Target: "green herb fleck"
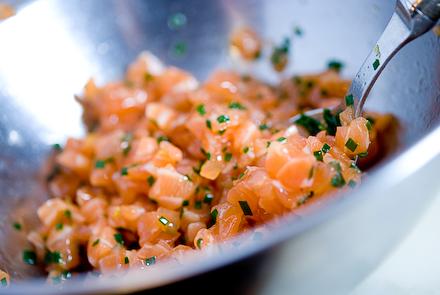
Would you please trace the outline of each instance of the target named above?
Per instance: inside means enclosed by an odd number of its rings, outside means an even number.
[[[297,36],[301,36],[299,37],[303,36],[303,32],[304,33],[302,28],[298,26],[295,26],[293,30],[295,35]]]
[[[123,176],[127,176],[128,174],[128,167],[123,167],[121,170],[121,175]]]
[[[208,129],[212,130],[212,124],[210,120],[206,120],[206,125]]]
[[[70,210],[68,210],[68,209],[64,211],[65,218],[66,216],[69,220],[70,219],[72,218],[72,214]]]
[[[247,146],[243,148],[243,153],[246,154],[249,152],[249,147]]]
[[[211,204],[214,198],[213,194],[209,193],[206,193],[204,197],[203,202],[207,204]]]
[[[166,218],[162,216],[159,218],[159,222],[164,225],[166,226],[167,225],[171,222]]]
[[[359,153],[358,156],[361,158],[367,157],[368,156],[368,152],[361,152],[363,153]]]
[[[333,70],[339,73],[342,69],[343,69],[344,65],[341,61],[335,60],[330,60],[327,65],[328,69]]]
[[[312,197],[313,197],[314,193],[315,192],[311,191],[309,192],[305,195],[301,197],[297,200],[297,206],[300,206],[304,204]]]
[[[229,162],[232,158],[232,153],[227,152],[226,154],[225,152],[224,158],[225,162]]]
[[[8,285],[6,277],[5,277],[0,280],[2,287],[6,287]]]
[[[129,264],[129,259],[126,255],[124,259],[124,264]]]
[[[187,21],[187,19],[186,15],[180,12],[174,14],[169,17],[167,23],[169,28],[173,30],[177,30],[181,28],[186,25]]]
[[[146,266],[150,266],[155,264],[156,262],[156,256],[151,256],[153,257],[146,258],[145,261]]]
[[[290,47],[290,40],[289,38],[285,38],[280,46],[278,46],[274,48],[270,59],[273,66],[277,71],[282,71],[287,63],[287,60]]]
[[[231,109],[245,110],[246,109],[243,105],[238,102],[232,102],[227,106]]]
[[[59,264],[63,262],[60,252],[56,251],[52,252],[51,251],[47,251],[45,255],[44,260],[46,264]]]
[[[212,153],[208,152],[202,148],[201,149],[202,154],[206,157],[207,160],[210,160],[211,158],[211,154]]]
[[[106,163],[105,160],[97,160],[95,163],[95,168],[98,169],[102,169],[104,168]]]
[[[253,216],[253,214],[249,206],[247,201],[238,201],[241,208],[245,216]]]
[[[150,187],[151,187],[153,186],[155,182],[155,178],[151,175],[147,177],[147,182]]]
[[[168,137],[167,137],[163,135],[161,137],[160,135],[157,139],[157,142],[160,143],[163,141],[169,141]]]
[[[14,222],[13,224],[13,228],[18,231],[20,231],[22,229],[22,225],[19,223],[18,222]]]
[[[269,148],[271,144],[271,141],[267,141],[266,144],[266,148]]]
[[[30,250],[24,250],[22,254],[22,258],[25,263],[31,265],[35,265],[37,260],[36,253],[34,251]]]
[[[56,143],[52,145],[52,148],[56,151],[61,151],[62,150],[62,146],[58,143]]]
[[[216,209],[214,209],[210,214],[211,219],[211,223],[214,225],[216,222],[218,214],[218,210]]]
[[[348,185],[352,188],[354,188],[357,184],[354,180],[350,180],[348,183]]]
[[[187,46],[185,42],[181,41],[177,41],[173,46],[173,52],[176,57],[180,57],[186,54],[187,50]]]
[[[92,247],[94,247],[99,244],[100,240],[99,238],[97,239],[92,243]]]
[[[194,209],[201,209],[202,207],[202,201],[200,200],[196,200],[195,203],[194,207],[196,208]]]
[[[200,238],[200,239],[197,240],[197,246],[200,250],[201,249],[203,241],[204,240]]]
[[[325,143],[322,148],[323,149],[321,149],[323,153],[328,153],[330,151],[331,147],[326,143]]]
[[[315,157],[317,161],[321,161],[322,163],[323,159],[323,155],[322,151],[317,151],[313,152],[313,154]]]
[[[350,168],[354,169],[359,173],[361,173],[361,171],[358,166],[357,166],[355,162],[353,162],[350,164]]]
[[[63,229],[63,223],[57,223],[55,226],[56,230],[59,231]]]
[[[269,126],[267,124],[263,123],[264,124],[260,124],[259,127],[259,128],[261,131],[269,129]]]
[[[128,155],[132,147],[131,148],[131,143],[133,139],[133,135],[130,133],[128,133],[124,135],[121,140],[121,145],[122,151],[124,156]]]
[[[380,66],[380,62],[379,59],[375,59],[375,60],[372,65],[373,65],[373,69],[376,70],[378,70],[376,69]]]
[[[347,107],[350,106],[352,106],[354,103],[354,98],[352,94],[348,94],[350,95],[345,96],[345,102]]]
[[[221,124],[221,123],[225,123],[230,121],[230,119],[228,115],[221,115],[217,118],[217,122]]]
[[[311,135],[315,135],[322,130],[324,130],[325,129],[323,125],[317,120],[313,118],[303,114],[301,114],[300,118],[293,123],[295,123],[305,128],[310,134]]]
[[[287,138],[285,137],[281,137],[277,138],[277,141],[280,142],[286,142],[287,140]]]
[[[354,152],[358,146],[358,144],[351,138],[349,138],[345,144],[346,147],[352,152]]]
[[[206,114],[205,106],[202,104],[201,104],[197,106],[196,109],[198,113],[202,116]]]
[[[366,126],[368,131],[371,131],[372,130],[372,126],[371,122],[367,119]]]
[[[182,207],[188,206],[189,204],[189,200],[184,200],[182,203]]]
[[[324,109],[323,113],[323,117],[324,121],[325,122],[327,127],[326,130],[329,136],[330,135],[335,135],[338,126],[341,126],[341,123],[339,118],[339,114],[333,115],[329,109]]]
[[[122,234],[118,232],[119,233],[115,233],[114,236],[114,238],[117,243],[121,245],[124,245],[124,242]]]

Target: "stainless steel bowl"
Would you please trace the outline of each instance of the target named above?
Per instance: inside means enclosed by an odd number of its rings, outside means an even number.
[[[380,34],[393,11],[394,1],[372,0],[356,1],[344,0],[322,1],[317,0],[265,1],[250,0],[232,1],[173,0],[125,1],[110,0],[80,1],[42,0],[27,4],[13,17],[0,24],[0,237],[0,268],[7,270],[15,280],[9,289],[0,289],[0,293],[57,293],[126,292],[162,286],[234,263],[247,257],[254,262],[256,253],[266,253],[253,276],[252,286],[268,292],[309,294],[320,293],[342,293],[349,290],[370,272],[408,231],[439,190],[438,175],[440,163],[440,46],[438,37],[431,32],[403,49],[384,72],[374,89],[367,108],[394,114],[400,121],[399,141],[394,152],[370,172],[361,189],[347,196],[329,200],[325,205],[302,216],[292,216],[282,222],[286,225],[272,228],[268,239],[238,248],[225,247],[221,253],[194,257],[197,263],[170,268],[162,264],[149,271],[104,281],[91,277],[86,282],[74,279],[60,289],[44,285],[44,274],[21,263],[21,252],[26,237],[12,230],[11,223],[18,218],[23,220],[27,230],[36,224],[35,210],[46,197],[41,170],[53,142],[62,142],[68,136],[81,136],[80,107],[73,101],[73,94],[79,92],[88,78],[94,75],[99,83],[120,78],[126,66],[142,50],[150,50],[168,63],[189,70],[201,79],[218,66],[234,67],[228,59],[227,38],[232,27],[244,23],[255,27],[265,38],[276,42],[292,32],[293,26],[301,26],[304,36],[293,40],[293,61],[288,73],[321,71],[329,59],[336,58],[346,63],[345,76],[352,76]],[[187,18],[186,26],[178,30],[169,29],[167,19],[176,12],[183,12]],[[256,74],[271,81],[276,78],[265,64],[254,67]],[[187,51],[182,55],[173,53],[173,45],[185,41]],[[215,280],[221,273],[215,272],[210,282],[216,285],[225,285]],[[191,288],[201,284],[199,279]]]

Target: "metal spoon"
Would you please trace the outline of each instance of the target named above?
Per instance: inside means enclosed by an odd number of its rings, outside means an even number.
[[[340,112],[347,106],[353,105],[355,118],[361,116],[363,107],[369,93],[375,82],[387,64],[397,52],[407,44],[430,30],[436,23],[440,16],[440,0],[397,0],[395,11],[381,36],[361,67],[357,74],[353,80],[345,100],[337,106],[332,108],[331,111],[336,114]],[[324,109],[315,109],[295,116],[290,119],[294,124],[304,115],[322,121]]]

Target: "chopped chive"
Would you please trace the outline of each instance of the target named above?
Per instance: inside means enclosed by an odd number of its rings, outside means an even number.
[[[45,255],[44,260],[46,264],[59,264],[63,262],[60,252],[56,251],[52,252],[51,251],[47,251]]]
[[[345,181],[341,173],[339,171],[337,174],[332,177],[331,182],[332,186],[337,187],[341,187],[345,185]]]
[[[161,135],[163,136],[159,136],[157,139],[157,142],[160,143],[163,141],[169,141],[168,137]]]
[[[70,272],[66,270],[62,272],[61,277],[65,279],[70,279],[72,275],[71,272]]]
[[[329,136],[330,135],[335,135],[338,126],[341,126],[341,123],[339,118],[339,114],[337,114],[333,115],[329,109],[324,109],[323,114],[323,119],[327,126],[326,130]]]
[[[373,65],[373,69],[376,70],[378,70],[376,69],[380,66],[380,62],[379,59],[375,59],[375,60],[372,65]]]
[[[208,129],[212,130],[212,124],[210,120],[206,120],[206,125]]]
[[[228,115],[219,115],[221,116],[217,117],[217,122],[221,124],[221,123],[225,123],[230,121],[230,119]]]
[[[352,188],[354,188],[357,184],[354,180],[350,180],[348,183],[348,185]]]
[[[372,126],[371,122],[367,119],[366,126],[369,132],[370,131],[372,130]]]
[[[170,222],[168,219],[162,216],[159,218],[159,222],[164,225],[168,225]]]
[[[201,209],[202,207],[202,201],[201,200],[197,200],[196,202],[195,200],[195,206],[194,204],[195,209]]]
[[[305,204],[312,196],[313,198],[314,193],[315,192],[311,191],[310,192],[298,199],[297,203],[297,207],[298,206]]]
[[[145,261],[146,266],[150,266],[155,264],[156,262],[156,256],[151,256],[153,257],[146,258]]]
[[[328,164],[337,172],[341,172],[342,170],[340,163],[336,161],[333,161]]]
[[[325,143],[322,148],[323,149],[321,149],[323,153],[328,153],[330,151],[331,147],[326,143]]]
[[[269,129],[269,126],[266,124],[264,123],[259,125],[259,130],[261,130],[261,131]]]
[[[358,146],[358,144],[351,138],[349,138],[345,144],[345,145],[350,151],[354,152]]]
[[[249,206],[247,201],[238,201],[241,208],[245,216],[253,216],[253,214]]]
[[[196,109],[198,113],[202,116],[206,114],[205,106],[202,104],[201,104],[197,106]]]
[[[124,264],[129,264],[129,259],[126,255],[124,259]]]
[[[277,138],[277,141],[280,142],[286,142],[287,140],[287,138],[285,137],[281,137]]]
[[[249,152],[249,147],[247,146],[243,148],[243,153],[246,154]]]
[[[148,83],[154,80],[154,76],[153,75],[149,73],[145,73],[144,76],[144,81]]]
[[[18,231],[20,231],[22,229],[22,225],[19,223],[18,222],[14,222],[13,224],[13,228]]]
[[[203,239],[199,238],[197,241],[197,243],[196,243],[198,248],[201,249],[202,243],[203,243]]]
[[[211,211],[210,215],[212,224],[214,225],[216,222],[218,214],[218,210],[217,209],[213,209],[215,210]]]
[[[237,179],[240,179],[244,177],[245,173],[243,172],[242,172],[238,175]]]
[[[246,109],[243,105],[238,102],[232,102],[227,106],[231,109],[245,110]]]
[[[62,150],[62,146],[58,143],[56,143],[52,145],[52,148],[57,151],[61,151]]]
[[[189,204],[189,200],[184,200],[182,203],[182,207],[188,206]]]
[[[313,118],[303,114],[301,114],[300,118],[293,123],[295,123],[305,128],[310,134],[311,135],[315,135],[322,130],[324,130],[325,129],[321,123],[317,120]]]
[[[147,182],[150,187],[152,187],[155,182],[155,178],[151,175],[147,177]]]
[[[223,135],[226,131],[226,129],[221,129],[223,130],[219,130],[218,133],[219,135]]]
[[[368,152],[361,152],[363,153],[359,153],[358,155],[360,158],[364,158],[364,157],[368,156]]]
[[[330,60],[327,65],[328,69],[333,70],[339,73],[342,69],[343,69],[344,65],[341,61],[335,60]]]
[[[174,14],[169,17],[167,23],[169,28],[173,30],[177,30],[181,28],[186,25],[187,21],[187,19],[186,15],[180,12]]]
[[[99,169],[103,169],[104,168],[106,163],[105,160],[97,160],[95,163],[95,168]]]
[[[187,46],[185,42],[181,41],[177,42],[173,45],[173,52],[176,57],[180,57],[186,54],[187,50]]]
[[[352,94],[348,94],[350,95],[345,96],[345,100],[346,106],[352,106],[354,103],[354,98]]]
[[[6,277],[4,277],[0,280],[2,287],[6,287],[8,285]]]
[[[72,218],[72,214],[70,210],[69,211],[68,209],[64,211],[64,213],[65,217],[70,218],[68,219]]]
[[[227,152],[226,154],[225,152],[224,158],[225,162],[229,162],[232,158],[232,153]]]
[[[55,226],[56,230],[59,231],[63,229],[63,223],[57,223]]]
[[[97,239],[92,243],[92,247],[94,247],[99,244],[100,240],[99,238]]]
[[[290,40],[289,38],[285,38],[280,46],[275,47],[271,55],[270,60],[275,70],[282,71],[287,63],[287,60],[290,47]]]
[[[22,254],[22,258],[25,263],[31,265],[35,265],[37,260],[36,253],[34,251],[30,250],[24,250]]]
[[[353,162],[350,164],[350,168],[354,169],[359,173],[361,173],[361,171],[358,166],[357,166],[355,162]]]
[[[128,174],[128,167],[123,167],[121,170],[121,175],[123,176],[127,176]]]
[[[128,155],[128,154],[132,148],[131,143],[133,139],[133,135],[130,133],[128,133],[124,135],[121,140],[121,145],[122,151],[124,156]]]
[[[213,194],[209,193],[206,193],[204,197],[203,202],[207,204],[211,204],[214,198]]]
[[[293,30],[295,35],[298,36],[303,36],[303,29],[301,27],[297,26],[295,26]]]
[[[117,243],[121,245],[124,245],[124,242],[122,234],[118,232],[119,233],[115,233],[114,236],[114,238]]]
[[[308,175],[308,179],[311,179],[313,177],[314,171],[314,167],[312,166],[309,171]]]
[[[266,144],[266,148],[269,148],[271,144],[271,141],[267,141]]]
[[[323,159],[323,152],[321,151],[316,151],[314,152],[313,153],[313,154],[317,161],[321,161],[322,163]]]
[[[202,153],[206,158],[208,160],[212,159],[211,158],[211,154],[212,153],[208,152],[202,148],[200,149]]]

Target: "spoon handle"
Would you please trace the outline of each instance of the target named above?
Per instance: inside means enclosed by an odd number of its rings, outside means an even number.
[[[396,6],[395,12],[373,49],[368,56],[353,80],[347,95],[353,95],[353,106],[355,110],[355,117],[361,116],[363,106],[368,95],[375,82],[382,71],[393,56],[404,46],[411,41],[428,31],[433,27],[440,16],[440,0],[415,0],[411,1],[403,0],[398,0]]]

